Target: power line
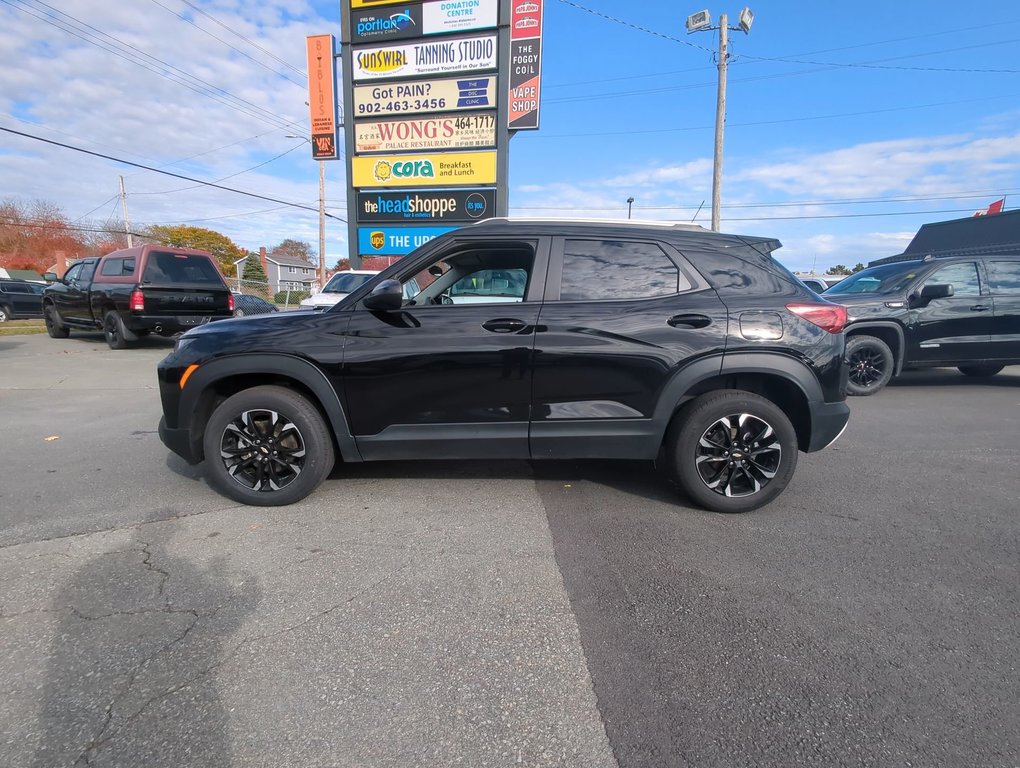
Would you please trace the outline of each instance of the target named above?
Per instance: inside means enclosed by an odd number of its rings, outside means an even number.
[[[724,220],[728,222],[747,221],[809,220],[859,218],[905,216],[929,215],[953,213],[973,213],[973,208],[966,209],[952,209],[917,211],[863,213],[855,214],[828,214],[785,216],[763,216],[737,217],[725,216]],[[571,210],[579,211],[604,210],[619,210],[619,206],[611,209],[605,208],[577,208],[567,209],[554,207],[532,206],[511,206],[511,210],[522,211]],[[687,210],[693,209],[691,205]]]
[[[241,49],[234,46],[228,42],[197,25],[192,20],[164,5],[158,0],[152,0],[152,2],[176,17],[226,46],[276,75],[302,88],[306,88],[306,83],[299,82],[260,61]],[[199,8],[183,0],[188,6],[208,17],[221,26],[227,27]],[[243,36],[237,35],[252,45],[267,53],[265,49]],[[278,61],[293,69],[290,65],[273,55],[268,54]],[[300,74],[306,77],[304,72],[296,70]]]
[[[70,15],[54,8],[39,0],[35,2],[78,25],[74,27],[60,18],[48,15],[41,11],[23,4],[25,0],[19,0],[20,5],[8,0],[0,1],[24,13],[146,70],[241,113],[274,125],[278,128],[303,129],[300,125],[277,115],[185,71]],[[161,71],[144,59],[148,59],[171,72]],[[92,29],[97,35],[87,32]],[[108,38],[112,44],[103,39]]]
[[[79,232],[100,233],[115,235],[131,234],[136,237],[149,237],[144,233],[132,232],[128,233],[121,229],[114,230],[107,228],[86,227],[69,224],[53,224],[37,223],[32,220],[25,220],[18,222],[0,222],[0,226],[21,227],[28,228]]]
[[[213,183],[218,183],[226,180],[246,173],[264,166],[304,146],[304,144],[299,144],[273,157],[254,166],[220,178],[215,179]],[[132,195],[157,195],[168,194],[195,189],[204,185],[201,184],[188,187],[171,190],[158,191],[152,192],[133,192]]]
[[[228,187],[145,165],[44,138],[5,127],[0,125],[1,131],[46,143],[115,162],[139,168],[217,189],[296,208],[312,211],[318,213],[318,209],[312,207]],[[328,217],[336,219],[346,223],[346,219],[327,213]]]
[[[584,6],[570,0],[560,0],[561,3],[620,25],[628,27],[644,33],[648,34],[693,48],[712,54],[715,52],[708,48],[692,43],[688,41],[658,32],[609,15]]]

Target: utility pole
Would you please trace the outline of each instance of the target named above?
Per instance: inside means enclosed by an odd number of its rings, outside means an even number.
[[[319,290],[321,291],[325,284],[325,279],[326,269],[325,262],[326,258],[325,249],[325,173],[324,175],[325,161],[318,161],[319,167],[319,255],[318,274]]]
[[[712,197],[711,227],[713,231],[720,231],[720,216],[723,154],[723,143],[725,122],[728,48],[728,14],[721,14],[719,28],[718,79],[715,130]]]
[[[733,29],[749,34],[754,16],[750,9],[746,7],[740,12],[738,26],[729,28],[727,14],[721,14],[719,21],[718,80],[714,148],[711,227],[713,231],[720,231],[721,188],[722,184],[723,143],[726,113],[726,96],[728,53],[728,30]],[[688,33],[712,29],[710,13],[706,10],[690,15],[685,23]]]
[[[124,177],[119,175],[120,187],[120,195],[122,206],[124,221],[124,229],[127,239],[127,244],[129,248],[133,246],[132,234],[130,230],[126,194],[125,190]]]

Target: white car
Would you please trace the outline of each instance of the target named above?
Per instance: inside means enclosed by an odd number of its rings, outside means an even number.
[[[323,310],[333,306],[349,294],[366,283],[380,272],[369,270],[347,270],[335,273],[320,292],[300,301],[300,308]]]

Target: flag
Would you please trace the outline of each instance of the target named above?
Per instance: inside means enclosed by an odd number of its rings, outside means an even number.
[[[1005,198],[1003,198],[990,204],[987,209],[979,211],[974,214],[974,217],[989,215],[993,215],[1001,213],[1004,206]]]

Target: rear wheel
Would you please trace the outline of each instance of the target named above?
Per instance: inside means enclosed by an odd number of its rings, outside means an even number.
[[[69,337],[69,329],[61,323],[58,315],[55,309],[52,305],[47,305],[44,309],[44,320],[48,334],[51,338],[60,339]]]
[[[0,322],[5,322],[12,319],[13,316],[11,311],[8,307],[4,305],[0,305]]]
[[[993,376],[1003,370],[1005,366],[992,364],[981,365],[961,366],[957,369],[963,374],[970,377],[976,377],[981,378]]]
[[[690,498],[700,505],[716,512],[737,513],[753,510],[774,500],[785,488],[792,477],[797,464],[798,444],[795,430],[784,412],[772,402],[761,396],[737,390],[725,390],[698,396],[678,417],[670,433],[671,462],[677,481]]]
[[[872,336],[860,335],[848,339],[846,352],[850,370],[847,388],[848,395],[867,396],[877,393],[887,385],[892,376],[894,365],[893,355],[888,345],[882,340]]]
[[[324,419],[316,407],[302,396],[286,388],[274,386],[258,386],[229,397],[216,408],[206,426],[203,444],[209,481],[221,493],[241,503],[258,506],[276,506],[294,503],[309,495],[326,477],[334,465],[334,450],[331,436]]]
[[[104,318],[104,334],[107,342],[110,348],[116,350],[121,350],[127,348],[128,344],[128,333],[120,316],[117,312],[112,310],[107,312]]]

